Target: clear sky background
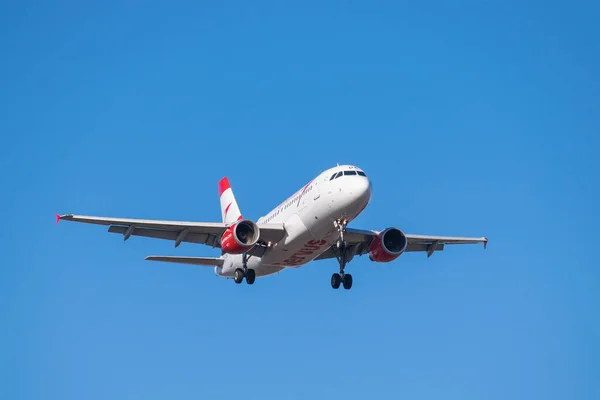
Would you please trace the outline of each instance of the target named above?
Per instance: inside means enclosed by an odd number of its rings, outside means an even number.
[[[600,399],[600,274],[597,250],[600,106],[600,9],[596,2],[472,1],[448,2],[230,2],[3,2],[0,11],[0,125],[3,144],[0,159],[2,227],[0,234],[0,399],[298,399],[302,398],[389,399]],[[228,175],[245,217],[257,219],[320,172],[339,162],[361,166],[375,187],[371,204],[351,227],[374,229],[394,226],[416,234],[489,236],[489,246],[456,246],[427,259],[424,254],[407,254],[390,264],[373,264],[365,257],[354,259],[347,269],[355,276],[352,291],[332,290],[329,281],[338,263],[325,260],[242,286],[215,276],[212,269],[143,261],[148,254],[218,256],[216,249],[134,237],[127,242],[102,227],[64,222],[55,227],[54,213],[207,221],[220,221],[217,180]]]

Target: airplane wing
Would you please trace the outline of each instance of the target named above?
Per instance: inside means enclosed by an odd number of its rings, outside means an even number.
[[[472,244],[483,243],[486,249],[488,239],[484,237],[477,238],[471,237],[435,236],[424,235],[406,234],[408,242],[405,252],[426,252],[428,258],[436,251],[443,251],[445,245],[462,244]],[[380,232],[372,230],[363,230],[347,228],[344,236],[347,243],[346,258],[348,262],[356,255],[363,255],[368,253],[371,242]],[[331,247],[315,260],[334,258],[337,256]]]
[[[126,241],[132,236],[138,236],[170,240],[175,241],[175,247],[179,246],[182,242],[197,243],[220,248],[220,241],[223,234],[232,223],[193,222],[136,219],[101,217],[68,214],[60,215],[56,214],[56,223],[62,220],[109,226],[108,232],[122,234]],[[270,223],[266,224],[258,224],[260,232],[259,243],[277,242],[284,236],[285,230],[282,224]],[[257,252],[264,251],[259,245],[255,247]]]
[[[219,258],[199,257],[193,257],[171,256],[148,256],[144,259],[146,260],[176,263],[193,265],[200,266],[221,266],[224,264],[224,260]]]

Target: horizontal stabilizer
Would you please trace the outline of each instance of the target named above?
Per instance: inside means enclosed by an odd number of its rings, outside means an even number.
[[[146,256],[145,260],[168,262],[201,266],[223,266],[224,260],[219,258],[201,257],[193,257],[171,256]]]

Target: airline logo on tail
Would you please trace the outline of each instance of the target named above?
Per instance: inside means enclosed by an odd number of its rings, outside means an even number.
[[[222,215],[222,222],[227,223],[231,223],[243,219],[238,205],[230,185],[228,178],[224,176],[219,182],[218,187],[219,191],[220,203]]]

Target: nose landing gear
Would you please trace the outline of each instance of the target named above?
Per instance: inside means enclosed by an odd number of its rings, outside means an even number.
[[[340,235],[335,247],[334,250],[337,259],[339,263],[340,271],[339,273],[334,273],[331,278],[331,285],[333,289],[338,289],[342,283],[345,290],[349,290],[352,286],[352,275],[344,273],[344,270],[347,262],[346,257],[346,251],[347,245],[344,239],[344,234],[348,221],[344,219],[345,220],[338,220],[334,221],[334,225],[338,230]]]

